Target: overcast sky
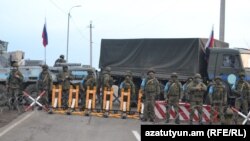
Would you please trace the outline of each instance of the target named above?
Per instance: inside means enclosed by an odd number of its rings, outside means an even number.
[[[215,39],[219,39],[219,26],[220,0],[1,0],[0,17],[1,24],[0,29],[0,40],[9,42],[9,51],[20,50],[24,51],[26,59],[44,60],[44,48],[42,44],[42,31],[46,16],[48,37],[49,43],[47,47],[47,63],[52,66],[61,53],[66,56],[67,42],[67,27],[68,13],[71,7],[81,4],[81,7],[76,7],[71,10],[69,45],[69,62],[89,64],[89,51],[89,27],[90,21],[93,21],[93,66],[97,68],[99,64],[100,46],[101,39],[128,38],[208,38],[210,34],[213,24],[214,28]],[[225,41],[229,43],[231,47],[235,47],[250,48],[250,0],[226,0],[226,7],[225,36]]]

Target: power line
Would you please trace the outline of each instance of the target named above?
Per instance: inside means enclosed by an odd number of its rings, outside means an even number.
[[[82,37],[84,39],[87,41],[90,40],[86,37],[85,37],[78,25],[76,24],[75,20],[71,17],[73,19],[71,19],[73,22],[75,26],[75,28],[79,33]]]
[[[66,12],[53,1],[51,0],[49,0],[56,8],[66,15],[67,15],[67,12]]]

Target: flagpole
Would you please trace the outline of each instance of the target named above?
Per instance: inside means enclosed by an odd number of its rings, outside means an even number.
[[[45,52],[45,65],[46,63],[46,47],[44,47],[45,49],[44,48]]]

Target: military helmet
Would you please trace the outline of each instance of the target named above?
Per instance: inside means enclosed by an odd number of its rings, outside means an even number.
[[[222,80],[220,76],[216,76],[214,80],[218,80],[216,79],[221,80]]]
[[[60,55],[60,58],[64,59],[64,55]]]
[[[178,77],[176,72],[173,72],[171,75],[171,77]]]
[[[240,76],[245,76],[245,73],[244,72],[240,72],[239,75]]]
[[[125,74],[125,76],[132,76],[132,72],[130,71],[126,71]]]
[[[91,70],[86,71],[89,73],[87,74],[93,74],[93,71]]]
[[[148,69],[147,74],[151,73],[149,72],[155,73],[155,70],[153,68],[149,68],[151,69]]]
[[[16,62],[15,61],[12,65],[12,67],[18,67],[18,63]]]
[[[42,65],[43,70],[44,69],[48,69],[48,65],[44,64],[46,65]]]
[[[201,78],[201,76],[198,72],[197,74],[195,74],[194,78]]]
[[[110,72],[111,71],[111,67],[107,67],[109,66],[105,67],[105,71]]]

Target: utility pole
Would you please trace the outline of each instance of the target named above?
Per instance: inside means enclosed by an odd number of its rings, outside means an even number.
[[[221,0],[220,9],[220,28],[219,39],[220,41],[224,41],[225,27],[225,0]]]
[[[92,28],[94,28],[92,25],[92,21],[90,21],[90,27],[89,25],[90,31],[90,65],[92,68],[92,42],[93,44],[92,39]]]
[[[68,57],[69,43],[69,29],[70,25],[68,24],[70,24],[70,20],[71,14],[70,13],[73,8],[77,7],[81,7],[81,5],[78,5],[71,7],[68,13],[68,18],[67,31],[67,45],[66,56],[66,60],[68,64]]]

